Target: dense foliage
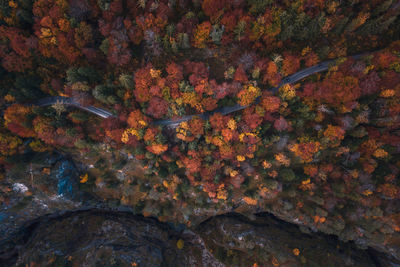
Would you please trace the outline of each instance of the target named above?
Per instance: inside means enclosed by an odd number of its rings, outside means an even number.
[[[290,212],[297,222],[352,239],[368,234],[367,238],[386,238],[386,234],[400,231],[400,210],[393,206],[400,197],[400,40],[399,4],[391,0],[356,1],[316,0],[281,1],[239,0],[235,1],[217,0],[146,0],[134,1],[112,0],[13,0],[0,3],[0,104],[3,110],[0,133],[0,162],[9,168],[12,156],[30,150],[39,152],[62,147],[76,150],[89,155],[94,152],[106,155],[106,150],[125,151],[141,161],[146,173],[145,180],[129,178],[129,183],[121,186],[119,195],[123,204],[140,206],[144,213],[189,223],[195,208],[222,207],[244,204],[283,214]],[[83,105],[101,106],[113,112],[117,118],[103,119],[55,104],[51,109],[27,105],[46,95],[70,96]],[[185,115],[198,114],[237,104],[250,107],[225,116],[215,112],[206,120],[196,117],[173,128],[153,125],[154,120],[181,117]],[[328,59],[337,59],[327,72],[311,76],[296,84],[284,84],[275,95],[269,88],[278,86],[284,77]],[[114,188],[119,180],[105,176],[96,178],[96,185],[105,183]],[[134,188],[142,194],[131,197],[126,188]],[[349,55],[370,51],[357,61]]]

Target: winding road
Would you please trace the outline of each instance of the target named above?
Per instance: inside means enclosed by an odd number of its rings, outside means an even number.
[[[92,106],[84,106],[79,103],[70,97],[55,96],[53,97],[47,97],[40,100],[35,104],[38,106],[47,106],[52,105],[58,103],[75,107],[86,111],[94,114],[103,118],[116,117],[112,113],[104,109]],[[174,127],[178,126],[182,122],[187,121],[194,117],[199,117],[205,120],[209,118],[212,114],[217,113],[221,113],[222,115],[226,115],[237,111],[242,110],[250,106],[251,105],[244,106],[237,104],[230,107],[224,107],[208,112],[200,114],[190,115],[185,116],[175,119],[169,119],[157,120],[152,123],[156,125]],[[316,65],[302,70],[296,73],[286,77],[282,79],[281,83],[277,86],[270,89],[272,92],[276,93],[280,87],[286,84],[292,84],[297,82],[313,74],[321,72],[328,70],[331,65],[334,64],[335,60],[331,60],[323,62]],[[364,53],[350,57],[357,60],[369,53]],[[259,97],[251,104],[259,103],[261,97]]]
[[[109,118],[114,116],[112,113],[106,110],[92,106],[84,106],[79,103],[72,98],[70,97],[55,96],[51,97],[47,97],[42,99],[35,103],[38,106],[47,106],[59,103],[62,104],[72,106],[87,111],[103,118]]]

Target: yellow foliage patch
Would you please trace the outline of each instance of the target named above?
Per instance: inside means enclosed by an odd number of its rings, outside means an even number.
[[[227,124],[228,128],[232,130],[236,130],[237,127],[236,122],[234,119],[230,119]]]
[[[179,249],[183,249],[184,245],[184,241],[181,239],[180,238],[177,242],[177,248]]]
[[[388,152],[387,152],[383,149],[378,149],[372,154],[377,158],[383,158],[388,156]]]
[[[245,160],[245,157],[241,155],[239,155],[235,158],[237,158],[237,160],[241,162]]]
[[[380,94],[380,96],[386,98],[393,97],[395,95],[395,91],[391,89],[389,89],[382,91]]]

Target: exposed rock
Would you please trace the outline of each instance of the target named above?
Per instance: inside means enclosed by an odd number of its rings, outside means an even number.
[[[301,232],[298,227],[275,218],[270,215],[263,214],[256,217],[256,220],[252,221],[240,215],[234,214],[226,216],[217,216],[201,224],[198,230],[208,249],[213,251],[216,257],[228,266],[247,266],[256,262],[260,266],[323,266],[327,263],[327,266],[397,266],[400,262],[383,255],[375,251],[358,249],[354,243],[346,243],[339,241],[335,236],[312,233],[314,234],[306,234]]]
[[[154,219],[135,215],[130,212],[114,211],[109,208],[97,209],[92,209],[61,212],[43,216],[27,224],[9,238],[0,242],[0,262],[1,266],[108,266],[213,266],[217,267],[228,266],[278,266],[337,266],[398,266],[399,262],[374,250],[360,250],[352,243],[339,242],[335,237],[321,234],[304,234],[295,226],[279,220],[269,215],[258,215],[253,222],[238,214],[231,214],[218,216],[204,222],[194,230],[187,229],[183,226],[172,226],[167,223],[162,223]]]
[[[70,264],[82,266],[187,266],[225,266],[214,259],[211,253],[205,249],[205,245],[200,238],[190,231],[185,231],[183,235],[165,223],[160,223],[154,219],[136,216],[131,213],[100,210],[94,210],[69,212],[62,215],[45,216],[32,222],[11,238],[0,243],[0,266],[30,266],[34,264],[52,266],[66,266]]]

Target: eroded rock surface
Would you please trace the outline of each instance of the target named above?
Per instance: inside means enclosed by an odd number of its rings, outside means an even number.
[[[43,216],[27,224],[16,233],[0,243],[0,266],[171,266],[317,266],[398,266],[399,262],[375,251],[358,249],[354,244],[341,242],[332,236],[317,234],[312,235],[303,233],[295,226],[281,221],[269,215],[259,215],[254,222],[238,214],[231,214],[214,217],[204,222],[195,229],[187,229],[182,226],[177,226],[125,212],[108,209],[91,209],[71,211]]]
[[[260,266],[391,266],[386,264],[393,264],[392,266],[397,266],[398,262],[393,259],[387,258],[374,251],[358,249],[353,243],[347,243],[338,241],[336,237],[328,235],[302,233],[297,226],[285,222],[277,219],[267,214],[258,215],[253,222],[243,216],[235,214],[229,215],[217,216],[201,224],[198,230],[201,236],[209,249],[213,251],[217,258],[229,266],[249,266],[250,263],[256,263]]]
[[[116,212],[93,209],[94,210],[69,212],[62,215],[53,215],[45,216],[29,224],[11,238],[3,242],[0,246],[0,260],[1,266],[31,266],[35,264],[51,266],[167,266],[225,266],[214,259],[210,252],[206,250],[201,240],[192,231],[179,232],[165,223],[160,223],[154,219],[146,218],[123,212]]]

